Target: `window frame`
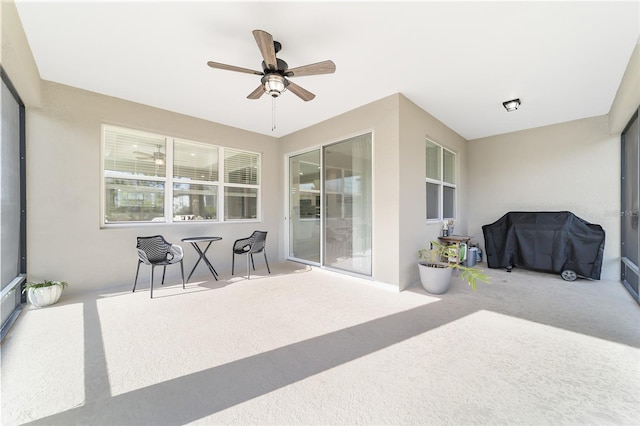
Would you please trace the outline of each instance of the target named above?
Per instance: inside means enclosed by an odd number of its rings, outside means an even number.
[[[425,179],[425,202],[424,206],[425,210],[425,220],[430,223],[440,222],[451,219],[455,220],[458,213],[458,190],[457,186],[458,178],[458,157],[456,152],[447,148],[431,139],[425,138],[425,157],[424,155],[425,167],[424,173]],[[439,149],[438,179],[427,177],[427,155],[428,143],[435,146]],[[429,200],[426,194],[427,189],[426,184],[438,185],[438,207],[437,205],[438,214],[438,218],[429,218],[427,205]],[[450,188],[454,190],[453,203],[453,216],[449,217],[445,217],[444,213],[445,209],[444,202],[445,197],[444,192],[444,188]],[[445,151],[453,156],[454,171],[453,172],[454,182],[447,182],[445,179]]]
[[[188,223],[240,223],[262,222],[262,217],[261,195],[262,191],[261,179],[262,173],[262,153],[224,146],[156,133],[103,123],[101,128],[100,174],[100,228],[118,227],[170,225]],[[138,221],[122,221],[110,222],[106,221],[107,197],[107,182],[109,178],[156,182],[162,182],[164,186],[163,197],[164,221],[154,221],[150,220]],[[129,135],[165,139],[165,176],[140,176],[122,172],[108,171],[105,166],[106,152],[106,135],[108,131],[122,133]],[[174,147],[176,141],[208,147],[217,150],[218,160],[218,175],[216,181],[204,181],[180,177],[174,177]],[[217,188],[216,219],[186,220],[174,220],[174,184],[211,185]],[[251,185],[225,183],[224,166],[224,157],[226,150],[248,154],[256,157],[257,173],[257,184]],[[224,191],[228,187],[256,188],[256,218],[225,219],[225,208]]]
[[[219,159],[219,168],[220,172],[219,179],[220,186],[219,205],[222,201],[222,206],[220,212],[222,216],[222,221],[227,222],[242,222],[258,220],[260,216],[261,194],[260,188],[261,176],[261,158],[260,154],[234,148],[228,148],[228,151],[243,154],[257,154],[257,165],[256,178],[257,184],[227,182],[226,161],[226,150],[222,150]],[[225,203],[227,195],[227,188],[236,189],[256,189],[256,219],[227,219],[227,207]]]

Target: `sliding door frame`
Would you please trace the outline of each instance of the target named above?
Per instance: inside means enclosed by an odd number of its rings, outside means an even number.
[[[323,162],[323,151],[322,146],[315,146],[286,154],[284,159],[285,163],[285,177],[284,181],[285,189],[285,210],[286,214],[285,219],[285,258],[289,260],[314,266],[322,266],[324,253],[324,207],[323,196],[324,180],[321,172],[320,185],[320,245],[319,262],[310,261],[306,259],[298,258],[290,255],[291,251],[291,192],[291,175],[290,164],[291,158],[315,151],[319,151],[320,165],[322,172]]]
[[[314,145],[296,150],[285,154],[283,159],[284,163],[284,194],[285,214],[284,239],[285,259],[314,266],[367,280],[374,280],[375,261],[374,238],[375,230],[373,225],[375,221],[375,136],[374,129],[364,129],[318,145]],[[371,160],[371,186],[372,190],[371,197],[371,274],[367,275],[347,270],[325,265],[325,241],[326,237],[325,216],[325,189],[324,185],[325,175],[325,169],[324,148],[367,134],[371,134]],[[320,205],[320,262],[318,263],[290,256],[291,243],[290,226],[291,214],[290,195],[290,159],[296,156],[314,151],[319,149],[321,170],[320,189],[321,198]]]
[[[640,280],[640,271],[638,263],[638,259],[630,259],[627,254],[635,249],[635,253],[640,253],[640,226],[638,226],[638,210],[633,211],[633,206],[629,206],[626,196],[627,190],[632,183],[629,178],[631,173],[627,170],[627,148],[626,144],[630,142],[627,139],[628,132],[633,125],[640,126],[640,108],[638,108],[627,124],[621,135],[621,213],[620,217],[621,235],[621,281],[635,300],[640,304],[640,296],[638,290],[638,284]],[[635,242],[638,246],[633,249],[625,246],[626,239],[633,229],[627,229],[631,222],[635,219],[637,225]],[[635,159],[635,177],[640,176],[640,146],[638,146],[638,158]],[[636,143],[640,143],[640,136],[637,129],[635,134],[628,135],[636,139]],[[640,197],[640,193],[635,193],[636,199]],[[636,191],[640,192],[640,188],[636,188]],[[627,207],[631,207],[631,210],[626,210]]]
[[[26,302],[26,296],[22,292],[26,283],[27,265],[27,210],[26,187],[26,117],[25,106],[15,87],[1,65],[0,66],[0,78],[11,94],[14,98],[18,106],[19,134],[19,158],[20,166],[19,175],[20,197],[19,238],[18,247],[14,247],[18,252],[18,273],[15,279],[8,285],[2,289],[1,297],[9,297],[9,293],[14,290],[20,292],[20,303],[16,305],[13,311],[1,326],[0,335],[0,341],[4,339],[9,330],[15,322]]]

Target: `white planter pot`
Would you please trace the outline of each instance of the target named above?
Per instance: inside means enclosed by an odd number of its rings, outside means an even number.
[[[452,268],[446,267],[441,268],[429,266],[423,263],[418,264],[420,274],[421,284],[426,291],[432,294],[444,294],[449,288],[453,271]]]
[[[37,307],[44,307],[49,305],[54,304],[59,300],[62,294],[63,286],[55,284],[51,286],[36,288],[28,288],[28,298],[30,303]]]

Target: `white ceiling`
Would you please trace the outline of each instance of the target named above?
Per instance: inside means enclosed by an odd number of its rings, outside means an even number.
[[[293,132],[395,93],[401,93],[468,140],[608,113],[630,56],[640,37],[640,1],[565,2],[338,2],[102,1],[15,1],[42,79],[49,80],[276,137]],[[278,56],[288,62],[290,68],[330,59],[336,63],[336,74],[291,78],[294,82],[317,95],[308,103],[287,92],[275,101],[277,129],[271,130],[272,100],[268,95],[252,101],[245,97],[259,85],[259,76],[209,68],[207,60],[260,70],[262,58],[251,32],[255,28],[267,31],[284,46]],[[523,101],[519,111],[506,113],[501,102],[518,97]]]

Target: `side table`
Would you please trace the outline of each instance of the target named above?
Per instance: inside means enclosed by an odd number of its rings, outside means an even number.
[[[197,253],[198,253],[199,257],[189,275],[186,281],[188,282],[196,268],[201,260],[203,260],[209,269],[216,281],[218,280],[218,273],[210,262],[206,255],[207,251],[213,242],[222,240],[222,237],[187,237],[189,238],[184,238],[180,241],[190,243]],[[203,250],[199,247],[198,243],[204,243],[208,243]]]
[[[467,256],[468,254],[468,244],[471,239],[471,236],[463,236],[454,235],[450,236],[441,236],[437,238],[445,245],[455,245],[457,254],[455,263],[459,265],[461,261],[460,256],[460,244],[463,243],[467,244]]]

